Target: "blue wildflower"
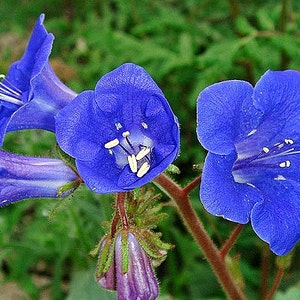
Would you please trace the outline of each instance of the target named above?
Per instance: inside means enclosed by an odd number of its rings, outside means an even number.
[[[63,107],[73,99],[76,95],[73,91],[68,88],[57,78],[50,65],[48,59],[51,52],[54,36],[47,32],[43,24],[44,16],[43,13],[37,21],[23,57],[18,61],[12,64],[7,74],[0,82],[0,145],[2,145],[5,133],[11,131],[36,128],[48,130],[54,132],[55,128],[54,115]]]
[[[133,64],[124,64],[101,78],[98,82],[94,91],[85,91],[80,94],[68,105],[58,113],[56,120],[56,134],[59,145],[65,152],[75,158],[78,170],[86,185],[95,192],[102,193],[120,192],[133,189],[147,183],[166,169],[169,164],[176,158],[179,150],[179,129],[178,122],[162,92],[156,84],[144,69]]]
[[[69,183],[74,182],[79,179],[75,172],[64,164],[64,162],[58,159],[49,158],[33,157],[13,154],[2,150],[0,150],[0,207],[27,198],[62,197],[67,195],[71,192],[73,185]],[[64,188],[70,184],[70,189]]]
[[[254,230],[260,238],[270,244],[271,250],[278,255],[283,255],[290,251],[300,237],[300,98],[300,72],[290,70],[286,71],[267,71],[257,83],[254,88],[247,82],[238,80],[226,81],[212,85],[201,92],[198,99],[198,124],[197,131],[199,140],[205,148],[209,151],[204,166],[200,196],[205,208],[211,213],[242,224],[247,223],[250,219]]]

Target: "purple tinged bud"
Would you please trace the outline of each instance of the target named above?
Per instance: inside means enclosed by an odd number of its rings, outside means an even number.
[[[140,245],[136,238],[132,233],[128,233],[127,251],[124,251],[124,245],[122,245],[122,235],[117,235],[115,246],[115,267],[117,286],[118,300],[153,300],[157,298],[159,290],[157,281],[149,258]],[[124,271],[124,265],[127,265],[127,272]],[[124,262],[123,259],[128,259],[128,262]]]
[[[79,176],[61,160],[59,159],[35,157],[13,154],[2,150],[0,150],[0,207],[27,198],[54,198],[63,197],[69,194],[76,186],[73,182],[75,183]]]
[[[111,239],[106,236],[102,239],[100,246],[98,270],[97,271],[96,278],[99,284],[100,285],[105,289],[112,290],[116,290],[115,270],[115,266],[113,260],[113,253],[110,252],[113,251],[113,244]],[[109,268],[106,272],[104,267],[107,267],[107,264],[110,264]],[[112,256],[112,260],[113,261],[109,262],[111,254]]]

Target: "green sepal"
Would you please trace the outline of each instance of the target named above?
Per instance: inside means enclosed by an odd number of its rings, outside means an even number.
[[[58,157],[59,158],[64,161],[65,164],[70,167],[74,170],[76,170],[76,166],[75,159],[64,152],[58,145],[57,143],[56,145],[56,153]]]
[[[287,254],[288,255],[281,256],[277,256],[276,260],[276,264],[278,268],[285,270],[289,268],[291,266],[293,254],[293,251]]]
[[[98,245],[98,248],[99,254],[97,267],[96,274],[97,277],[101,277],[102,275],[108,271],[113,261],[114,255],[114,253],[115,239],[110,237],[111,236],[105,235]],[[101,244],[104,243],[104,245],[101,252]]]
[[[180,169],[175,165],[173,164],[171,164],[167,167],[166,172],[172,174],[177,174],[177,175],[181,173]]]
[[[80,186],[81,182],[81,180],[77,179],[76,180],[69,182],[66,184],[60,187],[57,193],[57,197],[63,197],[64,194],[68,192],[68,193],[72,193]]]
[[[128,240],[128,233],[127,231],[123,231],[121,234],[121,243],[122,261],[122,270],[123,274],[127,273],[129,266],[129,257]]]

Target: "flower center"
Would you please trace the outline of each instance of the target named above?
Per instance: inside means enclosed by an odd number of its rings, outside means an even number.
[[[269,169],[275,170],[275,172],[270,172],[275,175],[273,179],[276,180],[283,180],[287,179],[282,175],[284,169],[290,168],[293,164],[292,159],[294,155],[300,154],[300,152],[292,139],[286,138],[284,141],[276,143],[270,147],[262,147],[261,152],[255,155],[244,157],[239,156],[235,162],[232,169],[234,178],[236,182],[245,183],[251,183],[260,176],[267,176],[266,170]]]
[[[153,148],[152,144],[153,144],[152,140],[141,133],[142,132],[135,131],[131,133],[130,131],[122,131],[123,126],[119,123],[115,124],[117,130],[121,132],[121,134],[118,134],[119,137],[109,141],[104,144],[104,148],[107,149],[110,155],[114,155],[116,163],[119,167],[123,168],[127,165],[129,165],[130,171],[136,174],[137,177],[142,177],[150,170],[151,166],[151,156]],[[149,128],[147,124],[143,122],[141,126],[145,129]]]
[[[23,105],[22,98],[22,91],[21,91],[11,83],[7,80],[3,74],[0,74],[0,101],[3,101],[8,103],[15,104],[20,106]]]

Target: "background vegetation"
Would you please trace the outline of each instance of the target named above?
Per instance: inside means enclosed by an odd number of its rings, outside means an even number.
[[[195,131],[195,104],[198,93],[209,84],[226,79],[244,79],[254,84],[266,70],[300,69],[300,1],[259,0],[249,1],[227,0],[126,0],[103,1],[55,0],[50,1],[36,0],[8,0],[0,2],[0,73],[6,73],[10,64],[21,56],[35,21],[42,11],[46,14],[45,27],[56,36],[50,61],[59,77],[77,92],[93,88],[100,77],[125,62],[133,62],[144,67],[163,90],[181,124],[181,154],[175,163],[181,170],[181,175],[176,177],[180,183],[185,183],[200,172],[193,169],[193,165],[203,163],[205,153],[197,141]],[[102,290],[95,282],[94,277],[96,262],[89,254],[103,234],[101,223],[112,216],[112,196],[94,194],[82,187],[76,194],[58,209],[54,209],[59,200],[47,199],[29,200],[0,209],[0,299],[101,299],[106,300],[115,299],[115,295]],[[224,295],[203,256],[183,226],[174,208],[167,205],[163,209],[170,215],[160,226],[165,241],[173,244],[177,247],[170,252],[167,259],[156,271],[161,284],[161,299],[173,300],[224,299]],[[272,282],[276,273],[275,256],[269,252],[268,247],[255,236],[250,225],[246,225],[227,262],[233,269],[239,284],[245,287],[249,299],[258,299]],[[51,133],[37,131],[25,131],[6,135],[5,149],[15,152],[43,156],[52,155],[55,138]],[[285,274],[275,299],[300,299],[300,252],[297,246],[290,268]],[[191,200],[213,238],[221,245],[234,227],[232,223],[210,216],[202,208],[196,190]]]

